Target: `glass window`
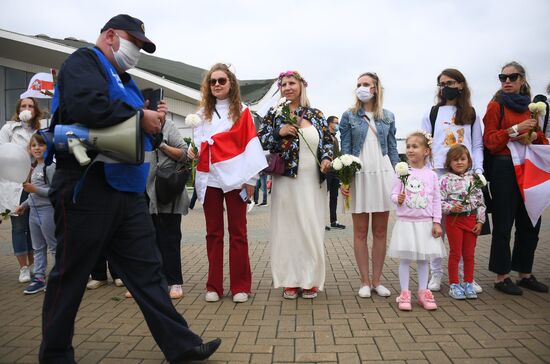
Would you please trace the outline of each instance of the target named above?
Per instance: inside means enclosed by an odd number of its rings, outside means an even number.
[[[28,84],[26,76],[26,72],[10,68],[6,68],[6,84],[5,86],[6,90],[15,89],[22,89],[20,88],[26,89]]]

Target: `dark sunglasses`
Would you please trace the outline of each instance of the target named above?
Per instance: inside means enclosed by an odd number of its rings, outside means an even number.
[[[498,77],[501,83],[502,82],[506,82],[507,78],[508,79],[512,82],[515,82],[518,78],[522,76],[520,73],[512,73],[510,74],[499,74]]]
[[[210,86],[215,86],[216,84],[217,83],[222,86],[226,84],[228,80],[227,78],[221,77],[222,78],[214,79],[210,79],[209,82]]]
[[[361,87],[361,86],[370,88],[375,86],[368,84],[370,83],[357,83],[357,88]]]

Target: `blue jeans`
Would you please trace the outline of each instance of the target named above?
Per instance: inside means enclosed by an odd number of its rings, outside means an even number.
[[[15,256],[21,256],[29,254],[33,251],[30,233],[29,222],[29,209],[27,209],[23,215],[17,216],[10,216],[12,228],[12,243]],[[20,203],[26,200],[28,196],[28,193],[23,191],[21,196]]]
[[[32,238],[32,244],[34,251],[35,276],[42,279],[45,278],[47,263],[47,251],[50,252],[53,262],[55,259],[55,252],[57,244],[55,237],[55,231],[54,212],[53,207],[50,205],[48,206],[31,207],[30,212],[30,230]]]
[[[259,193],[260,187],[261,187],[263,195],[263,199],[262,203],[266,204],[267,202],[267,175],[263,174],[260,174],[259,178],[256,184],[254,194],[254,201],[257,205],[259,198]]]

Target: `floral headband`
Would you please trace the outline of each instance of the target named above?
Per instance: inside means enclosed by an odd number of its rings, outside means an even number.
[[[288,70],[290,71],[282,72],[279,74],[277,84],[279,88],[281,87],[282,83],[282,79],[285,77],[292,77],[301,82],[302,82],[305,87],[309,86],[308,85],[307,81],[296,71],[292,71]]]
[[[421,134],[427,139],[427,143],[430,148],[432,147],[432,144],[433,140],[431,134],[423,130],[419,130],[421,129],[414,131],[408,135],[406,139],[416,134]]]

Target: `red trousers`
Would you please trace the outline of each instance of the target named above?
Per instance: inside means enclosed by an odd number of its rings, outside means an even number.
[[[445,217],[446,233],[449,243],[450,251],[448,261],[448,272],[450,284],[459,284],[458,269],[461,256],[463,258],[464,268],[464,282],[473,282],[475,249],[477,237],[472,231],[476,224],[476,215],[470,215],[458,216],[448,215]]]
[[[224,194],[220,188],[207,187],[203,208],[206,222],[206,230],[207,252],[209,264],[208,277],[206,287],[207,291],[213,291],[222,296],[224,291],[223,286],[224,237],[224,199],[226,204],[229,236],[229,259],[230,289],[233,295],[243,292],[250,293],[252,278],[248,250],[246,211],[247,205],[239,195],[240,190],[234,190]]]

